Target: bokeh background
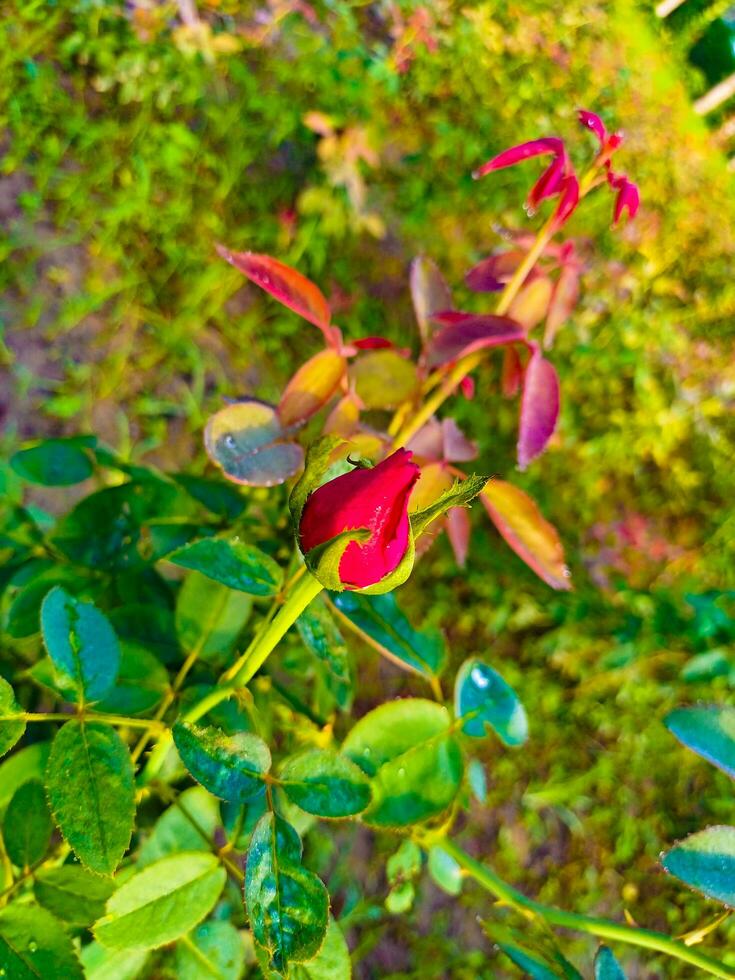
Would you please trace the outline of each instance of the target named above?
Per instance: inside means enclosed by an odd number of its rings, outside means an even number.
[[[514,469],[516,408],[499,397],[497,364],[479,374],[477,399],[461,404],[459,419],[481,444],[481,470],[512,479],[531,493],[562,535],[576,588],[571,594],[555,594],[517,559],[478,512],[468,566],[460,572],[441,538],[401,596],[416,620],[445,630],[456,664],[474,652],[489,657],[522,696],[532,721],[530,743],[519,753],[483,748],[490,777],[488,802],[467,821],[462,840],[530,894],[573,910],[620,916],[678,935],[715,919],[720,910],[662,874],[656,858],[670,842],[708,824],[734,821],[733,783],[677,744],[660,722],[667,709],[697,699],[735,702],[734,332],[733,175],[727,164],[727,101],[703,121],[694,102],[731,70],[721,36],[727,4],[686,3],[664,23],[649,4],[615,0],[436,3],[276,0],[202,0],[170,3],[100,0],[6,2],[0,27],[0,447],[5,455],[28,438],[90,431],[132,460],[204,473],[203,425],[224,398],[252,394],[276,400],[294,367],[320,347],[317,331],[262,295],[216,256],[213,243],[271,253],[312,277],[328,295],[347,338],[380,333],[408,347],[417,342],[408,286],[408,262],[420,252],[436,259],[466,309],[479,301],[461,285],[465,271],[500,244],[499,229],[536,227],[521,206],[532,175],[522,167],[473,182],[471,170],[507,145],[549,133],[568,137],[576,155],[589,156],[591,139],[576,123],[576,108],[592,108],[627,135],[620,163],[640,186],[643,204],[635,222],[611,232],[609,195],[587,200],[570,226],[585,256],[582,300],[553,349],[564,395],[559,430],[551,450],[521,475]],[[492,952],[475,921],[490,900],[471,888],[451,901],[425,881],[410,912],[394,917],[384,910],[386,843],[354,829],[309,841],[312,863],[324,872],[350,938],[358,977],[516,977]],[[403,674],[365,654],[355,714],[413,687]],[[693,977],[683,966],[619,948],[630,978]],[[721,957],[735,945],[735,920],[707,938]],[[569,936],[567,949],[589,962],[591,943]]]

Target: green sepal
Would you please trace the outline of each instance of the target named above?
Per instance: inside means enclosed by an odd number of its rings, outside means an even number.
[[[309,495],[323,484],[325,476],[330,466],[330,459],[335,450],[342,445],[347,446],[346,441],[336,436],[327,435],[319,438],[309,447],[306,456],[304,470],[299,480],[294,486],[289,498],[289,508],[291,513],[295,535],[300,548],[299,531],[302,513]]]
[[[468,506],[480,493],[488,483],[489,478],[474,474],[461,481],[457,480],[432,504],[426,508],[410,515],[410,521],[413,534],[416,538],[435,520],[440,517],[453,507]]]

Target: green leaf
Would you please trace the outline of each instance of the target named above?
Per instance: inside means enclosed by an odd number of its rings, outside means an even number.
[[[454,858],[439,845],[429,849],[428,862],[428,869],[432,878],[439,887],[448,894],[455,896],[461,893],[463,876],[461,868]]]
[[[47,741],[32,744],[17,751],[0,765],[0,812],[4,811],[16,790],[26,782],[35,779],[43,780],[52,743]]]
[[[373,802],[363,816],[364,822],[378,826],[405,826],[428,819],[443,812],[453,801],[461,784],[463,765],[461,752],[457,741],[451,733],[451,720],[447,709],[434,702],[421,699],[406,699],[387,703],[370,712],[353,727],[343,745],[343,753],[351,758],[372,780]]]
[[[448,489],[432,504],[427,508],[410,515],[411,528],[416,539],[434,520],[440,517],[453,507],[469,505],[475,497],[479,495],[486,485],[489,478],[474,474],[461,481],[457,481]]]
[[[735,826],[714,826],[690,835],[660,857],[665,870],[705,895],[729,906],[735,906]]]
[[[616,959],[609,947],[602,945],[597,951],[594,962],[594,980],[626,980],[625,974]]]
[[[13,864],[20,868],[26,868],[43,858],[48,847],[53,827],[42,782],[38,780],[32,780],[25,783],[18,788],[9,802],[3,821],[3,836],[7,853]]]
[[[413,362],[400,354],[394,349],[386,348],[363,352],[353,362],[350,369],[350,378],[355,386],[359,398],[367,409],[389,409],[394,408],[412,397],[416,390],[418,383],[417,369]]]
[[[317,439],[309,446],[305,461],[304,470],[300,478],[293,488],[289,498],[289,507],[291,514],[295,533],[298,540],[298,532],[302,513],[308,496],[324,482],[331,464],[332,458],[337,448],[344,445],[344,440],[336,436],[326,435]]]
[[[290,963],[306,961],[314,957],[320,949],[327,929],[329,899],[323,883],[312,873],[301,866],[301,842],[292,827],[279,817],[267,812],[261,819],[252,836],[247,860],[245,890],[246,906],[255,941],[267,952],[271,967],[282,972],[287,970]]]
[[[413,906],[416,892],[415,885],[411,882],[402,882],[393,886],[390,890],[385,900],[385,906],[387,911],[394,915],[402,915],[410,911]]]
[[[137,980],[144,975],[143,969],[149,956],[148,951],[130,950],[110,951],[97,942],[92,942],[83,947],[80,956],[84,969],[85,980]]]
[[[14,903],[0,911],[0,975],[10,980],[46,980],[52,978],[67,980],[85,980],[71,940],[60,923],[46,910],[36,906],[27,906]]]
[[[314,958],[295,967],[292,972],[293,980],[350,980],[352,974],[349,950],[341,929],[334,919],[330,917],[326,934],[321,948]]]
[[[117,638],[108,620],[92,603],[78,601],[60,586],[56,586],[46,595],[41,608],[41,622],[44,644],[63,682],[75,687],[78,702],[97,701],[106,696],[114,685],[120,665],[120,650]]]
[[[527,925],[524,931],[512,928],[498,922],[482,921],[481,925],[488,936],[509,959],[524,972],[524,976],[533,980],[584,980],[576,969],[558,950],[552,934],[543,930],[543,926]]]
[[[369,781],[361,769],[349,759],[331,750],[311,749],[287,760],[281,772],[281,784],[289,800],[307,812],[324,818],[342,818],[356,815],[365,810],[372,798]]]
[[[420,874],[422,866],[422,855],[421,850],[416,843],[411,840],[403,840],[397,851],[389,857],[386,866],[386,875],[388,882],[392,885],[414,879]]]
[[[6,753],[15,745],[25,732],[26,724],[25,720],[22,716],[22,710],[15,700],[13,688],[4,678],[0,676],[0,757]]]
[[[104,489],[86,497],[59,523],[52,539],[55,546],[73,562],[95,570],[121,571],[145,568],[198,534],[200,510],[197,504],[180,486],[162,479],[143,479]]]
[[[465,734],[481,738],[487,734],[486,726],[492,728],[507,746],[517,746],[524,743],[528,736],[528,723],[526,713],[516,694],[498,673],[476,657],[463,662],[458,672],[455,683],[455,712],[458,719],[468,716],[461,727]]]
[[[96,939],[109,949],[153,949],[172,942],[190,931],[210,913],[224,887],[226,873],[215,855],[202,853],[180,853],[156,862],[125,882],[108,900],[104,917],[97,921],[93,930]]]
[[[143,647],[123,640],[121,644],[121,659],[116,684],[110,693],[96,705],[96,710],[128,716],[134,716],[151,710],[160,702],[168,687],[169,677],[165,668],[155,656]]]
[[[238,639],[252,611],[252,599],[249,595],[229,588],[194,571],[187,576],[178,594],[176,606],[176,630],[181,647],[188,652],[198,651],[199,660],[219,664],[228,658],[234,649]]]
[[[237,929],[229,921],[209,921],[201,924],[183,940],[178,943],[176,949],[176,980],[241,980],[245,966],[245,953],[243,941]]]
[[[177,797],[176,802],[165,810],[156,822],[152,832],[142,845],[138,859],[138,867],[141,868],[170,855],[183,851],[211,851],[211,842],[221,822],[219,802],[201,786],[195,786],[187,789]]]
[[[184,765],[193,777],[215,796],[233,802],[246,802],[261,794],[265,787],[263,778],[271,766],[271,756],[267,744],[255,734],[248,732],[241,732],[231,736],[212,726],[202,727],[184,722],[177,722],[173,729],[174,742]]]
[[[258,596],[275,596],[283,585],[283,572],[275,561],[259,549],[236,538],[204,538],[185,545],[167,556],[167,560],[182,567],[194,570],[232,589]]]
[[[437,631],[419,631],[414,629],[398,606],[395,596],[390,593],[372,596],[350,592],[343,592],[329,597],[334,606],[351,628],[383,655],[399,665],[430,679],[438,676],[445,666],[447,654],[443,638]]]
[[[75,926],[88,927],[104,913],[105,903],[114,891],[116,886],[112,880],[90,873],[78,865],[67,864],[60,867],[39,869],[34,876],[34,894],[39,903],[58,918]]]
[[[93,465],[86,448],[94,444],[94,437],[76,437],[71,439],[49,439],[29,448],[18,451],[10,458],[10,465],[15,472],[24,479],[30,482],[47,486],[69,486],[83,481],[93,474]]]
[[[130,842],[135,812],[135,793],[133,769],[128,750],[116,731],[107,725],[71,719],[58,731],[54,739],[47,766],[46,787],[53,814],[64,837],[84,865],[99,874],[111,874],[116,868]]]
[[[735,708],[728,706],[708,705],[697,706],[676,709],[666,716],[663,723],[683,744],[722,770],[735,779]]]
[[[44,560],[33,560],[23,565],[13,576],[6,591],[3,602],[5,607],[4,622],[4,629],[11,636],[19,639],[36,635],[40,628],[40,610],[43,599],[53,586],[61,585],[76,591],[84,589],[89,583],[73,567],[62,565],[53,566]]]
[[[353,685],[347,648],[339,629],[321,596],[311,602],[295,622],[304,645],[326,668],[329,688],[340,708],[346,710],[351,703]]]

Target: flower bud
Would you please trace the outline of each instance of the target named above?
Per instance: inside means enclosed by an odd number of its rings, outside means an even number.
[[[403,563],[407,565],[402,581],[409,575],[413,546],[408,511],[409,496],[420,472],[419,467],[411,461],[411,452],[401,448],[371,469],[357,468],[324,484],[309,494],[301,512],[298,530],[299,544],[313,573],[329,588],[364,589],[377,585],[390,577],[390,587],[400,584],[392,575]],[[330,543],[339,545],[341,540],[346,543],[340,555],[329,547],[332,557],[339,557],[335,569],[333,560],[327,565],[321,559]]]

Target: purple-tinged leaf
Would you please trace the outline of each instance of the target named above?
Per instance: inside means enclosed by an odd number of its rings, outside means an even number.
[[[563,179],[559,202],[554,215],[554,226],[556,230],[559,230],[571,216],[579,203],[580,195],[579,183],[575,175],[571,174]]]
[[[433,314],[443,310],[450,310],[453,306],[453,299],[450,290],[436,264],[431,259],[421,256],[412,261],[410,271],[410,287],[412,299],[421,337],[426,342],[431,334],[430,321]]]
[[[521,469],[525,469],[531,461],[543,452],[556,427],[559,411],[560,398],[559,383],[555,368],[535,348],[528,362],[524,375],[520,414],[518,445],[518,462]]]
[[[284,305],[321,329],[330,343],[334,341],[336,331],[330,326],[331,314],[328,302],[318,287],[295,269],[267,255],[245,252],[234,252],[218,244],[216,248],[219,255],[249,279],[267,292]]]
[[[481,349],[503,345],[526,340],[522,326],[508,317],[492,315],[480,315],[450,311],[435,315],[433,319],[444,326],[434,337],[427,353],[427,362],[430,367],[446,364]]]
[[[567,161],[561,155],[554,158],[549,166],[533,186],[527,198],[527,204],[529,208],[535,210],[542,201],[560,192],[563,182],[567,165]]]

